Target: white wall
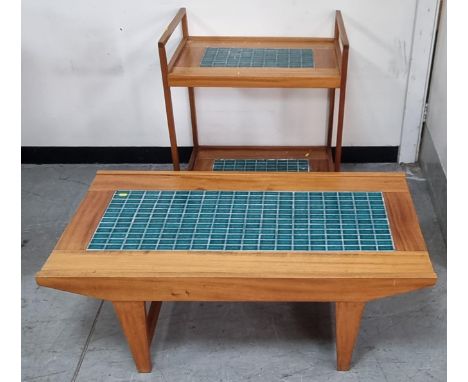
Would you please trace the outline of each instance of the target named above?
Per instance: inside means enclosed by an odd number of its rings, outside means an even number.
[[[324,0],[240,0],[233,2],[201,0],[196,1],[114,0],[23,0],[22,37],[22,123],[22,144],[26,146],[165,146],[169,144],[156,42],[164,29],[181,5],[188,8],[189,33],[196,35],[242,35],[333,36],[334,8],[342,10],[350,41],[350,55],[344,137],[344,145],[399,145],[416,4],[416,0],[356,0],[352,1]],[[232,89],[196,89],[201,144],[324,144],[326,120],[326,90]],[[186,89],[174,89],[173,94],[179,145],[191,145]]]
[[[439,27],[431,80],[426,125],[429,131],[442,167],[447,176],[447,30],[446,1],[442,3],[441,17]]]

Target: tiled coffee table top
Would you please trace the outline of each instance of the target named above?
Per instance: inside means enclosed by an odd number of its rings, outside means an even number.
[[[177,250],[224,251],[393,251],[394,247],[382,194],[378,192],[300,192],[258,191],[134,191],[119,190],[115,192],[88,246],[88,250]]]

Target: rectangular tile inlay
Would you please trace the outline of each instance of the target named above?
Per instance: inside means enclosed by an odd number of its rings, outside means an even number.
[[[287,172],[306,172],[310,171],[309,166],[309,161],[306,159],[216,159],[213,164],[213,171],[248,171]]]
[[[378,192],[327,192],[229,191],[116,191],[103,216],[88,246],[88,250],[186,250],[221,251],[392,251],[394,247],[382,193]]]
[[[223,48],[207,47],[200,63],[200,67],[255,67],[294,68],[310,68],[314,67],[313,53],[312,49],[256,48]]]

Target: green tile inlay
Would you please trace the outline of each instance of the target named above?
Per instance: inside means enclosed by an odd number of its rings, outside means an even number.
[[[310,171],[309,166],[309,161],[306,159],[216,159],[213,164],[213,171],[250,171],[283,172],[306,172]]]
[[[132,191],[121,190],[115,192],[88,246],[88,250],[188,250],[223,251],[393,251],[394,247],[382,193],[378,192],[325,192],[225,191]]]
[[[295,49],[273,48],[225,48],[207,47],[205,51],[200,63],[200,67],[236,67],[289,68],[309,68],[314,67],[313,53],[312,49]]]

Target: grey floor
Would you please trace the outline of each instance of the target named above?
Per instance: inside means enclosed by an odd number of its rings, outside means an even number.
[[[362,320],[360,335],[354,352],[352,368],[349,372],[336,372],[332,305],[327,303],[164,303],[152,348],[153,370],[152,374],[138,374],[110,303],[36,286],[34,276],[47,258],[98,169],[169,169],[169,166],[105,165],[23,165],[22,170],[22,381],[320,381],[446,381],[446,246],[436,219],[426,183],[418,166],[400,168],[394,164],[344,165],[344,171],[406,171],[423,232],[439,279],[437,285],[433,288],[368,303]]]

